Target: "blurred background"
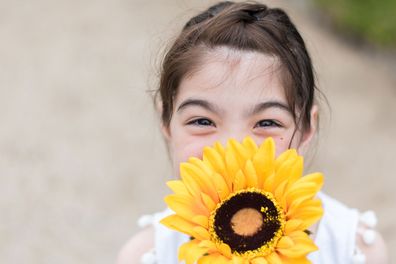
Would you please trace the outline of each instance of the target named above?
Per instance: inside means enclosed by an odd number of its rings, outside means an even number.
[[[8,1],[0,0],[0,263],[114,263],[121,246],[137,231],[136,220],[141,215],[164,209],[162,198],[166,192],[165,181],[172,177],[165,148],[159,130],[159,121],[153,107],[150,90],[155,89],[162,52],[189,17],[207,7],[216,1],[165,0],[161,1],[117,0],[112,1],[96,0],[79,1],[75,0],[22,0]],[[323,102],[320,133],[313,161],[307,171],[323,171],[326,176],[325,191],[352,207],[362,210],[374,209],[379,217],[379,228],[384,236],[393,260],[396,247],[396,189],[396,175],[393,167],[396,156],[396,60],[395,56],[396,40],[395,1],[334,1],[326,0],[294,1],[263,1],[270,6],[279,6],[286,9],[306,40],[317,71],[319,87],[326,94],[330,107]]]

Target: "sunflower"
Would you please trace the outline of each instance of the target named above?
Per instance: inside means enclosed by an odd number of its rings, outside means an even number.
[[[174,193],[165,197],[165,201],[174,214],[162,219],[161,223],[170,228],[189,235],[191,239],[179,247],[179,261],[183,261],[187,264],[224,263],[251,263],[255,264],[278,263],[309,263],[306,255],[318,249],[310,237],[308,228],[321,218],[323,211],[320,199],[314,198],[323,184],[323,176],[319,172],[303,176],[303,159],[294,149],[290,149],[275,158],[275,145],[272,138],[268,138],[258,147],[250,137],[246,137],[241,143],[231,138],[225,147],[216,142],[213,147],[204,147],[202,160],[194,157],[180,165],[181,180],[170,181],[166,183]]]

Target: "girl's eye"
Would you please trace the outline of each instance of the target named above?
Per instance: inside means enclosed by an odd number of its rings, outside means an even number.
[[[188,122],[187,124],[189,125],[204,126],[215,126],[215,124],[210,120],[206,118],[199,118]]]
[[[280,127],[282,126],[273,120],[267,119],[263,120],[262,120],[256,123],[255,128],[258,127]]]

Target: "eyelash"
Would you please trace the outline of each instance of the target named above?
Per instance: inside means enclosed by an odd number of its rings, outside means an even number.
[[[214,123],[214,122],[207,118],[198,118],[193,120],[192,120],[188,122],[187,121],[187,125],[192,125],[204,127],[205,126],[212,126],[216,127]],[[202,121],[205,121],[206,123],[207,124],[202,124]]]
[[[281,125],[275,121],[270,119],[263,119],[265,120],[261,120],[255,124],[254,128],[261,127],[281,127]],[[262,124],[261,126],[260,123],[267,123],[266,125]]]

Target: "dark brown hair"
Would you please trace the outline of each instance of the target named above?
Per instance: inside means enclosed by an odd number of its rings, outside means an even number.
[[[254,2],[236,3],[226,1],[218,3],[189,20],[166,54],[162,64],[160,82],[158,91],[162,106],[162,121],[164,125],[168,126],[172,117],[175,97],[182,79],[193,71],[205,51],[221,46],[243,51],[254,51],[273,56],[280,61],[281,77],[284,87],[287,100],[293,114],[297,127],[304,130],[310,128],[310,113],[314,102],[315,82],[312,63],[301,36],[288,16],[283,10],[276,8],[269,8],[265,5]]]

